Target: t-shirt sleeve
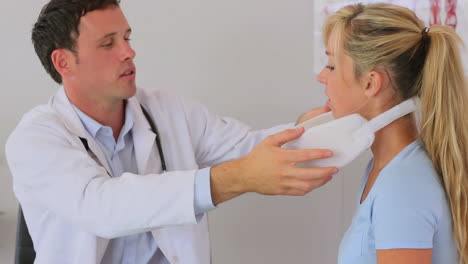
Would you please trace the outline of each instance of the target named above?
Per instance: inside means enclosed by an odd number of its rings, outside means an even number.
[[[424,186],[417,185],[417,182],[412,183],[395,177],[391,183],[386,185],[385,189],[380,189],[374,200],[372,214],[372,226],[374,234],[376,249],[396,249],[400,248],[419,249],[427,249],[433,247],[433,238],[437,230],[437,201],[433,201],[434,197],[430,195],[431,187],[425,189]]]

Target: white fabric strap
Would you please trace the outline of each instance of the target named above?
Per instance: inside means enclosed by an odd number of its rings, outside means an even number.
[[[383,113],[372,119],[368,122],[368,126],[374,133],[396,120],[412,112],[416,111],[417,107],[416,105],[415,98],[411,98],[397,105]]]

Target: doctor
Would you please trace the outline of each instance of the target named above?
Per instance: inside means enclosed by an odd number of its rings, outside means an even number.
[[[45,69],[57,83],[62,84],[47,105],[38,106],[24,116],[7,141],[6,154],[13,177],[14,191],[23,208],[24,213],[36,251],[36,263],[58,264],[107,263],[210,263],[209,239],[206,213],[219,204],[247,192],[254,192],[270,195],[303,195],[327,182],[337,172],[337,168],[297,168],[295,162],[324,158],[332,155],[328,150],[287,150],[279,147],[285,143],[300,136],[303,130],[287,129],[290,125],[254,132],[238,121],[212,114],[204,107],[170,92],[138,89],[135,83],[136,70],[133,60],[135,53],[129,43],[131,30],[117,0],[51,0],[42,10],[32,32],[32,38],[35,49]],[[319,108],[314,114],[325,111]]]

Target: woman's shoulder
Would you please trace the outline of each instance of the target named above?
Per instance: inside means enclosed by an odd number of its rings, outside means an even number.
[[[379,178],[375,186],[376,188],[375,196],[391,198],[393,200],[409,203],[416,203],[420,202],[427,205],[433,202],[435,206],[441,202],[445,203],[446,197],[442,181],[422,143],[419,141],[415,141],[402,150],[379,174]]]
[[[376,249],[415,248],[431,248],[435,247],[434,240],[450,236],[450,213],[449,206],[442,183],[429,157],[421,143],[415,142],[408,146],[401,152],[381,171],[372,191],[370,214]]]
[[[380,173],[379,178],[381,178],[383,182],[399,185],[415,187],[419,186],[422,184],[430,184],[441,185],[440,178],[429,155],[420,141],[415,141],[403,149],[398,155],[393,158],[391,162],[384,167]]]

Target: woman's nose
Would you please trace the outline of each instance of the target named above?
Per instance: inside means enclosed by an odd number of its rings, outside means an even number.
[[[326,85],[327,84],[326,71],[325,73],[326,69],[324,68],[317,76],[317,81],[321,83]]]

